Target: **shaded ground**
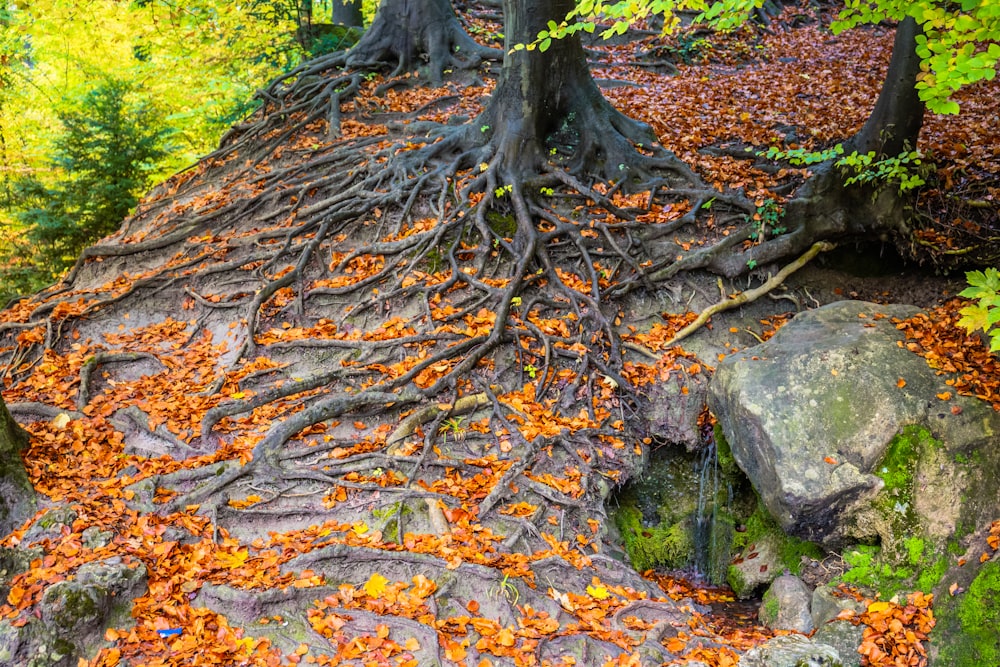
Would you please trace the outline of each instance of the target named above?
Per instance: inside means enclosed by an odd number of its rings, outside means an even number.
[[[25,458],[34,487],[54,504],[72,504],[78,519],[40,544],[48,555],[14,580],[0,617],[27,622],[46,584],[71,575],[82,563],[115,555],[143,561],[150,592],[135,602],[135,629],[116,628],[91,667],[127,659],[130,665],[280,664],[310,659],[320,664],[355,664],[361,655],[391,664],[609,664],[670,662],[693,650],[731,660],[730,641],[705,626],[696,601],[674,599],[607,554],[603,502],[611,490],[643,467],[651,437],[642,421],[642,387],[675,375],[708,373],[717,357],[753,343],[765,332],[759,321],[846,297],[930,305],[959,288],[956,282],[900,268],[874,278],[856,274],[885,266],[880,258],[844,273],[845,256],[821,259],[786,284],[787,291],[721,317],[683,349],[665,343],[704,306],[760,282],[766,266],[735,282],[695,273],[640,289],[642,263],[695,251],[743,222],[745,211],[716,199],[619,194],[596,182],[552,189],[548,211],[531,211],[557,265],[530,265],[535,278],[511,280],[515,220],[500,193],[490,209],[456,195],[477,173],[394,172],[394,158],[433,140],[422,123],[476,116],[492,83],[485,68],[478,83],[456,75],[439,88],[318,68],[271,90],[285,105],[236,129],[214,156],[156,189],[117,235],[90,249],[64,283],[2,312],[8,403],[34,436]],[[805,146],[821,146],[847,136],[864,121],[888,57],[888,35],[859,31],[836,38],[808,27],[718,46],[719,64],[680,67],[675,77],[628,64],[634,45],[612,49],[595,74],[610,80],[604,92],[623,111],[654,126],[664,146],[691,162],[706,182],[744,192],[759,208],[803,173],[754,167],[754,162],[700,149],[769,145],[795,134]],[[959,120],[930,121],[928,147],[950,158],[941,173],[956,186],[996,195],[997,142],[983,140],[997,86],[969,90]],[[83,547],[82,531],[91,525],[115,532],[111,545]],[[328,113],[330,95],[339,103],[339,137]],[[558,233],[565,225],[587,241],[574,246]],[[181,627],[181,637],[165,642],[156,632]],[[955,210],[925,201],[940,220]],[[14,532],[3,544],[18,545],[24,532]]]

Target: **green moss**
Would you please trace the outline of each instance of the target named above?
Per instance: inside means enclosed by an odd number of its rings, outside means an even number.
[[[485,215],[487,223],[492,231],[502,238],[512,239],[515,235],[517,230],[517,222],[515,216],[508,214],[503,214],[493,209],[487,211]]]
[[[777,620],[780,609],[780,604],[777,596],[768,590],[763,599],[760,614],[760,619],[763,624],[767,626],[773,626]]]
[[[742,474],[737,465],[730,445],[724,435],[720,426],[717,423],[714,428],[714,436],[716,447],[716,454],[718,463],[721,469],[726,476],[730,477],[735,475]]]
[[[932,455],[943,447],[925,427],[910,426],[903,429],[890,443],[882,462],[874,471],[884,481],[884,487],[874,501],[874,508],[885,528],[880,546],[861,545],[842,554],[848,567],[842,577],[842,581],[878,591],[886,596],[915,589],[930,592],[947,570],[946,544],[940,539],[931,539],[924,530],[914,509],[915,477],[920,459],[933,461]],[[962,548],[957,547],[951,551],[961,552]]]
[[[949,562],[946,556],[941,556],[936,560],[932,566],[923,569],[920,573],[916,583],[918,589],[925,593],[930,593],[934,587],[938,584],[947,571]]]
[[[399,543],[399,538],[400,518],[413,512],[408,506],[401,502],[396,502],[386,507],[373,510],[372,514],[377,521],[377,529],[381,531],[383,535],[383,539],[392,543]]]
[[[1000,625],[1000,563],[990,562],[985,565],[973,581],[953,612],[959,627],[954,629],[954,634],[941,646],[939,658],[935,663],[958,667],[979,667],[985,665],[1000,665],[1000,634],[997,629]],[[953,618],[942,618],[943,625],[952,625]]]
[[[825,555],[822,549],[817,545],[785,534],[777,522],[758,499],[756,509],[746,522],[746,530],[741,533],[737,533],[733,542],[733,551],[741,551],[749,545],[760,541],[767,536],[772,536],[777,546],[778,557],[785,568],[796,575],[800,573],[803,555],[815,559],[822,559]]]
[[[910,565],[917,566],[922,563],[926,545],[924,540],[918,537],[912,537],[904,539],[904,544],[907,554],[907,559]]]
[[[727,572],[726,581],[730,587],[741,599],[750,595],[752,591],[748,591],[748,584],[742,571],[734,565],[729,565]]]
[[[693,561],[693,543],[689,529],[684,522],[649,527],[643,526],[641,510],[634,507],[622,506],[615,514],[615,522],[622,536],[625,549],[634,568],[640,572],[657,567],[676,569],[685,567]]]

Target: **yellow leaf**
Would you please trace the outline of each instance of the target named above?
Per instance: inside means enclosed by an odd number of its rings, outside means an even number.
[[[61,430],[65,428],[69,423],[71,419],[68,414],[64,413],[59,413],[53,420],[52,418],[51,425],[55,428]]]
[[[873,614],[883,613],[887,611],[891,606],[889,602],[885,601],[878,601],[870,604],[867,609],[867,612]]]
[[[607,599],[610,595],[606,587],[602,585],[595,586],[593,585],[587,585],[586,591],[590,596],[598,600],[602,600]]]
[[[360,521],[352,524],[352,530],[359,536],[364,535],[369,529],[368,525],[364,521]]]
[[[367,582],[364,584],[363,589],[370,597],[377,598],[381,596],[385,590],[389,580],[378,573],[373,573]]]
[[[230,398],[236,399],[240,399],[244,398],[246,394],[242,391],[238,391],[231,394],[230,393]]]
[[[216,554],[216,560],[223,566],[229,569],[234,569],[243,565],[249,557],[249,553],[247,549],[241,549],[232,553],[220,552]]]

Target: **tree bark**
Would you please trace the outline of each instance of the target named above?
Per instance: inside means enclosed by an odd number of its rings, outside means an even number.
[[[574,6],[574,0],[536,0],[531,2],[504,0],[505,32],[505,59],[497,86],[477,128],[493,137],[491,142],[501,156],[503,170],[514,177],[539,168],[553,157],[560,158],[570,171],[600,173],[613,180],[623,178],[637,155],[636,146],[652,147],[656,140],[650,128],[621,114],[604,98],[590,74],[585,54],[578,34],[553,40],[545,52],[535,49],[514,50],[516,45],[532,43],[550,20],[560,23]]]
[[[912,17],[907,17],[897,27],[892,55],[887,74],[875,107],[864,125],[844,146],[848,153],[855,151],[862,153],[874,152],[879,156],[893,156],[915,148],[924,117],[924,106],[915,87],[920,69],[920,59],[916,52],[916,38],[921,32],[921,28]]]
[[[745,270],[745,263],[749,260],[762,264],[801,252],[817,240],[844,237],[894,239],[901,250],[907,246],[909,234],[910,199],[900,195],[894,184],[843,184],[849,175],[832,160],[818,166],[786,206],[785,215],[790,231],[742,254],[718,257],[711,268],[727,275],[735,275]],[[875,107],[861,130],[844,143],[845,153],[875,153],[879,157],[892,157],[915,147],[923,120],[924,106],[915,89],[920,62],[915,49],[920,27],[912,18],[906,18],[897,28],[892,56],[885,80]]]
[[[441,84],[444,70],[451,67],[473,67],[483,58],[497,55],[494,51],[478,44],[464,31],[456,16],[450,0],[381,0],[372,24],[360,41],[349,51],[347,64],[355,68],[386,63],[396,63],[395,75],[415,69],[421,58],[427,56],[430,81],[436,86]]]
[[[0,537],[9,533],[34,513],[35,507],[34,492],[21,459],[21,452],[28,442],[28,434],[17,425],[4,403],[0,398]]]
[[[331,23],[335,25],[340,25],[348,27],[359,27],[363,26],[362,4],[360,0],[333,0],[331,10]]]

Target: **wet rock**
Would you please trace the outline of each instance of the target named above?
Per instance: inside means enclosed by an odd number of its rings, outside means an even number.
[[[790,630],[805,633],[811,632],[814,626],[810,613],[811,594],[803,582],[793,575],[782,575],[775,579],[763,597],[759,614],[760,622],[771,629]]]
[[[820,627],[812,637],[813,641],[833,647],[839,654],[843,667],[861,667],[862,657],[858,650],[863,641],[864,627],[855,625],[847,621],[833,621]]]
[[[836,649],[828,645],[818,643],[800,635],[789,635],[776,637],[750,650],[739,659],[738,667],[845,667]]]
[[[777,541],[779,537],[767,534],[752,544],[747,545],[729,567],[727,575],[727,581],[739,599],[746,599],[751,597],[760,589],[771,582],[783,572],[783,565],[779,557]]]
[[[825,586],[819,586],[813,591],[810,608],[813,625],[819,628],[836,618],[843,610],[847,609],[857,612],[864,611],[864,605],[849,597],[837,596],[832,588]]]

